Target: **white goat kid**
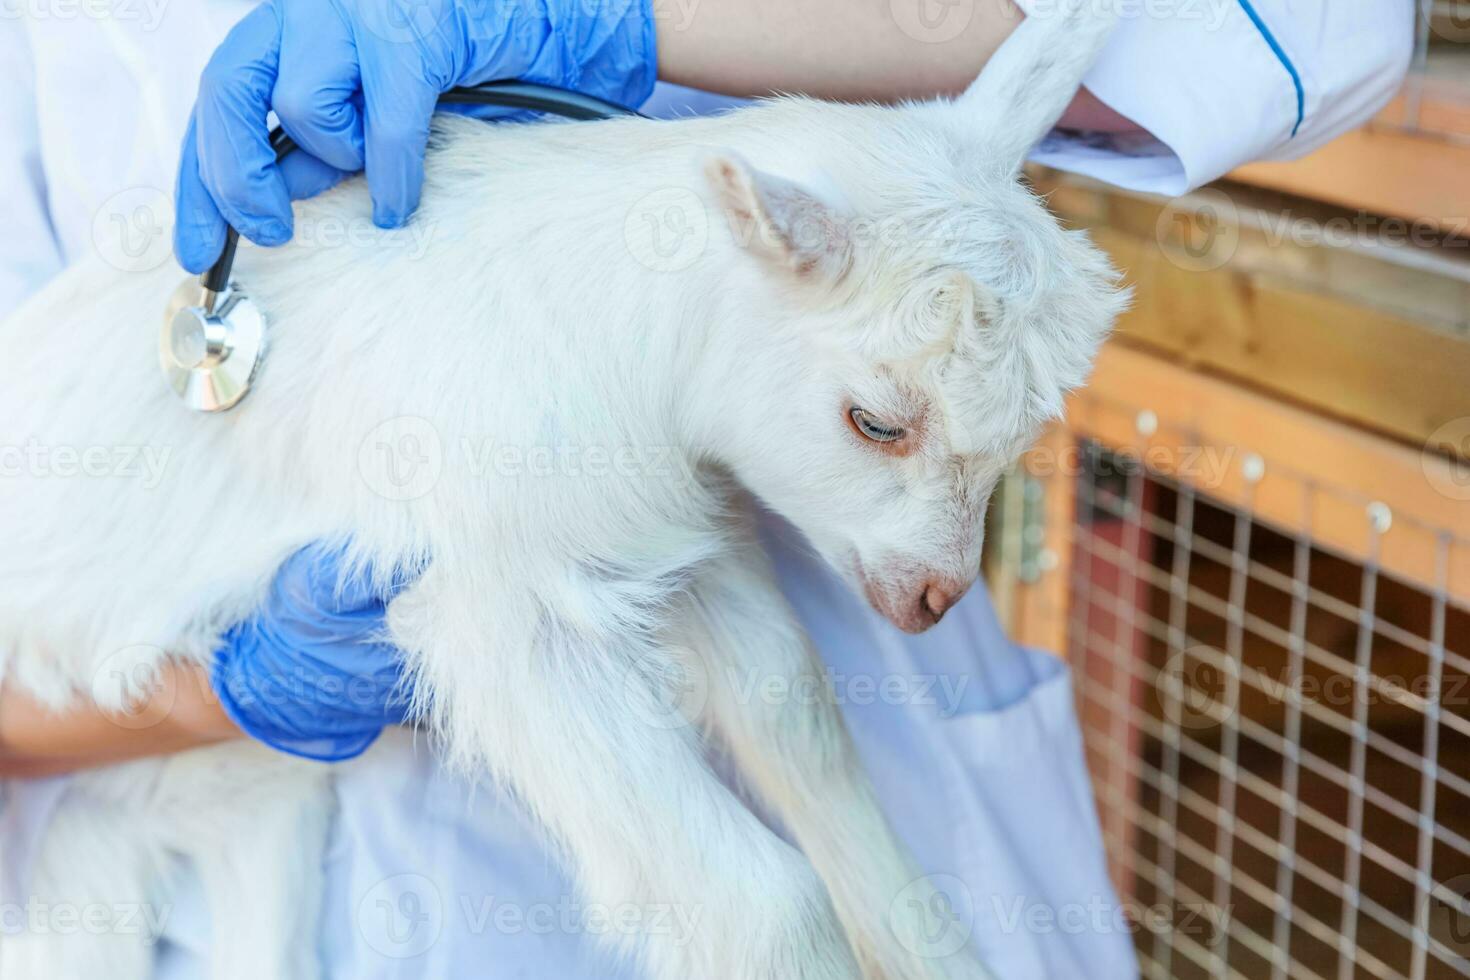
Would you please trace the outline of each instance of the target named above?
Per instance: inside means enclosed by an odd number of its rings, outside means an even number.
[[[1080,382],[1123,301],[1106,260],[1080,235],[1063,231],[1015,177],[1025,153],[1059,117],[1110,27],[1105,15],[1058,11],[1025,23],[960,100],[894,108],[780,99],[715,119],[511,127],[447,118],[436,124],[423,203],[411,229],[337,247],[243,248],[236,273],[270,317],[270,359],[251,397],[227,417],[189,414],[158,377],[153,333],[177,272],[125,275],[94,264],[72,270],[1,327],[0,408],[6,442],[47,447],[152,446],[170,454],[158,485],[32,472],[0,481],[0,638],[9,680],[61,709],[82,695],[121,710],[165,655],[207,662],[220,631],[252,610],[281,559],[313,539],[349,540],[354,565],[429,561],[423,577],[390,605],[390,635],[405,651],[426,721],[464,771],[489,773],[528,804],[592,903],[681,904],[702,912],[693,942],[644,935],[629,948],[659,980],[929,980],[987,975],[967,955],[924,956],[930,902],[894,902],[917,874],[883,819],[833,704],[744,702],[751,673],[821,690],[822,665],[779,593],[738,503],[743,488],[795,523],[831,565],[902,629],[928,627],[977,575],[984,506],[995,480]],[[320,854],[331,795],[325,768],[241,744],[104,770],[76,779],[38,853],[36,898],[113,909],[167,902],[171,863],[194,861],[212,903],[215,978],[312,978]],[[0,975],[19,980],[143,980],[152,968],[148,936],[118,928],[0,936]],[[751,814],[706,764],[702,731],[722,742],[801,847],[792,848]],[[359,180],[297,207],[299,228],[369,213]],[[421,479],[391,483],[379,450],[417,437]],[[698,727],[658,722],[686,678],[699,678]],[[517,450],[575,446],[581,470],[544,474]]]

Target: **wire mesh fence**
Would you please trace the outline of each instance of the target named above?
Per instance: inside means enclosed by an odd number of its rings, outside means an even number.
[[[1424,413],[1437,427],[1421,448],[1372,435],[1362,427],[1405,435],[1372,416],[1347,427],[1290,404],[1300,391],[1274,399],[1123,347],[1070,406],[1068,427],[1049,437],[1051,474],[1031,463],[1003,488],[992,533],[994,595],[1024,640],[1061,649],[1073,664],[1078,708],[1111,866],[1126,908],[1155,917],[1133,932],[1145,977],[1319,980],[1470,978],[1470,462],[1470,402]],[[1262,240],[1242,221],[1227,258],[1238,283],[1288,278],[1314,295],[1343,296],[1367,310],[1390,306],[1418,324],[1463,334],[1463,275],[1439,243],[1388,257],[1375,239],[1350,248],[1290,249]],[[1442,143],[1470,144],[1470,0],[1420,0],[1414,66],[1403,92],[1372,126],[1415,134],[1413,153],[1461,152]],[[1155,315],[1186,332],[1216,329],[1209,312],[1180,299],[1211,284],[1203,274],[1188,282],[1155,275],[1154,289],[1172,289]],[[1096,224],[1122,249],[1135,216],[1128,207],[1090,197]],[[1360,214],[1403,214],[1415,202],[1367,195]],[[1241,349],[1267,348],[1276,323],[1240,314],[1269,339],[1242,332]],[[1310,207],[1293,199],[1263,203],[1266,224]],[[1143,335],[1151,322],[1130,327],[1139,344],[1169,346],[1167,330]],[[1383,370],[1385,391],[1424,375]],[[1268,356],[1224,365],[1247,378]],[[1310,193],[1312,188],[1266,181],[1271,192]],[[1359,200],[1355,184],[1327,201]]]
[[[1136,907],[1166,907],[1172,922],[1198,924],[1198,929],[1138,930],[1141,968],[1149,977],[1416,978],[1470,976],[1470,623],[1470,612],[1440,581],[1402,581],[1380,568],[1372,540],[1365,561],[1343,555],[1313,539],[1310,515],[1322,487],[1302,493],[1303,519],[1291,533],[1258,518],[1248,503],[1232,505],[1085,441],[1076,486],[1067,640],[1099,807],[1118,885]],[[1447,528],[1438,537],[1446,569],[1451,548],[1466,546]],[[1387,530],[1369,514],[1370,534]]]

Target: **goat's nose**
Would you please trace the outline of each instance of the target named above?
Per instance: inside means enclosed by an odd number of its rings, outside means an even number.
[[[924,609],[933,619],[936,623],[942,618],[946,611],[954,605],[967,589],[963,587],[956,589],[937,583],[932,582],[927,584],[922,596],[922,605]]]

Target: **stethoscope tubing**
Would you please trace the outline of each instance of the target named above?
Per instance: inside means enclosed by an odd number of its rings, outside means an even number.
[[[638,111],[616,103],[558,87],[514,80],[502,80],[451,89],[440,96],[439,104],[483,105],[542,112],[576,120],[599,120],[625,116],[642,117]],[[200,280],[203,288],[215,294],[224,292],[229,282],[239,238],[236,228],[228,227],[220,256]],[[297,145],[279,126],[268,134],[278,162],[297,149]]]

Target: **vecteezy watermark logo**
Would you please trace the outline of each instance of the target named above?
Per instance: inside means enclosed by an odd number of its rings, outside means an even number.
[[[1430,29],[1437,36],[1448,41],[1461,44],[1470,42],[1470,4],[1460,0],[1449,0],[1449,2],[1439,2],[1419,5],[1425,16],[1429,18]]]
[[[416,44],[431,36],[452,12],[451,0],[392,0],[392,2],[372,2],[359,5],[358,9],[362,14],[359,23],[369,33],[386,42],[397,44]]]
[[[696,478],[687,458],[673,446],[627,444],[615,446],[570,443],[527,445],[502,442],[495,438],[477,440],[464,436],[457,445],[470,475],[476,478],[537,479],[654,480],[688,486]]]
[[[394,959],[408,959],[422,955],[436,943],[443,929],[444,918],[443,903],[439,890],[430,879],[418,874],[399,874],[380,881],[365,893],[357,908],[357,922],[359,931],[369,947],[383,956]]]
[[[161,648],[147,644],[135,644],[115,651],[104,658],[93,674],[91,693],[93,702],[115,725],[128,730],[141,730],[153,727],[169,715],[177,698],[177,689],[168,684],[164,666],[167,655]]]
[[[107,935],[136,937],[143,945],[152,946],[162,934],[173,911],[172,904],[156,905],[144,903],[106,903],[44,902],[32,897],[24,903],[0,903],[0,936],[45,935],[64,937],[80,935],[102,936]]]
[[[937,44],[953,40],[965,31],[974,17],[976,0],[889,0],[889,11],[893,20],[905,35],[919,42]]]
[[[139,480],[144,490],[153,490],[163,481],[171,455],[170,447],[138,446],[90,446],[50,445],[30,438],[26,443],[18,445],[0,444],[0,478],[68,479],[77,477]]]
[[[1229,717],[1228,697],[1230,672],[1235,662],[1216,649],[1201,645],[1173,651],[1161,668],[1158,680],[1165,718],[1172,724],[1186,730],[1202,730],[1217,726]]]
[[[1425,896],[1424,901],[1427,905],[1427,930],[1431,938],[1441,944],[1458,957],[1470,959],[1470,875],[1460,875],[1439,883]]]
[[[1057,475],[1072,476],[1087,474],[1093,478],[1145,476],[1155,473],[1165,473],[1177,478],[1183,478],[1199,489],[1218,488],[1230,473],[1237,455],[1237,447],[1158,443],[1138,448],[1122,446],[1101,454],[1081,443],[1072,443],[1059,449],[1049,446],[1037,446],[1026,452],[1025,459],[1027,472],[1038,479]]]
[[[95,21],[112,21],[136,23],[146,32],[154,32],[161,22],[168,0],[0,0],[0,20],[25,20],[42,23],[49,21],[69,22],[83,19]]]
[[[1033,900],[1023,895],[1007,896],[992,893],[990,900],[993,921],[1003,935],[1023,933],[1030,936],[1135,934],[1142,932],[1160,936],[1191,936],[1203,946],[1216,946],[1226,934],[1233,912],[1233,906],[1218,906],[1212,903],[1161,902],[1147,905],[1132,901],[1119,902],[1114,896],[1094,895],[1084,901],[1057,903]]]
[[[661,36],[671,31],[677,33],[687,30],[692,25],[701,0],[652,0],[652,10],[654,19],[658,26],[658,31]]]
[[[92,227],[92,241],[99,255],[111,266],[125,272],[144,272],[157,268],[170,258],[172,250],[169,232],[174,220],[173,203],[170,196],[157,188],[139,186],[120,191],[105,200],[94,215]]]
[[[1451,500],[1470,501],[1470,415],[1449,421],[1435,430],[1428,438],[1421,456],[1421,467],[1426,479],[1435,490]]]
[[[418,218],[397,229],[383,229],[378,227],[367,217],[348,217],[326,215],[297,221],[292,241],[300,248],[348,248],[360,250],[396,251],[409,261],[417,261],[426,254],[438,228],[434,222]]]
[[[519,903],[499,900],[493,895],[474,896],[461,894],[458,903],[466,931],[475,937],[492,931],[505,935],[623,936],[628,937],[653,936],[667,937],[675,947],[686,947],[693,939],[704,911],[703,905],[690,906],[680,903],[654,903],[650,904],[582,902],[570,896],[559,896],[556,902]]]
[[[704,203],[692,190],[680,187],[668,187],[649,193],[636,202],[625,218],[624,234],[626,244],[636,261],[655,272],[676,272],[689,269],[705,251],[709,235],[709,220]]]
[[[1067,15],[1081,8],[1094,17],[1114,16],[1121,21],[1144,20],[1160,21],[1165,20],[1190,24],[1192,32],[1212,33],[1221,29],[1230,18],[1244,16],[1238,5],[1238,0],[1029,0],[1025,5],[1027,18],[1048,18]]]
[[[683,728],[698,720],[706,707],[710,693],[709,680],[702,663],[691,651],[674,648],[643,656],[633,663],[625,674],[622,693],[625,705],[645,724],[658,730],[673,730]]]
[[[444,463],[444,453],[438,432],[429,420],[416,416],[400,416],[381,423],[370,431],[359,447],[358,462],[360,475],[373,492],[389,500],[407,501],[421,498],[432,490],[441,475]]]
[[[403,873],[378,882],[361,898],[357,912],[359,929],[370,948],[391,959],[406,960],[421,956],[433,947],[445,931],[477,937],[492,933],[507,936],[666,937],[675,947],[686,947],[695,937],[704,913],[704,905],[663,902],[642,904],[630,902],[612,903],[588,902],[567,894],[550,901],[519,902],[484,893],[441,894],[434,882],[419,874]]]
[[[1422,248],[1465,249],[1470,228],[1470,217],[1444,215],[1408,219],[1380,216],[1361,210],[1351,215],[1341,214],[1323,220],[1315,216],[1296,214],[1286,209],[1257,212],[1253,219],[1260,225],[1265,244],[1272,248],[1288,245],[1300,248],[1321,248],[1344,249],[1356,247],[1411,246]]]
[[[964,881],[952,875],[932,874],[911,881],[895,898],[888,911],[888,922],[895,936],[908,951],[921,958],[936,959],[953,955],[966,945],[974,926],[975,914],[972,894]]]
[[[1231,198],[1219,189],[1207,188],[1171,202],[1161,213],[1156,225],[1156,240],[1167,259],[1173,264],[1189,271],[1202,272],[1220,269],[1234,257],[1240,242],[1239,212]]]
[[[744,705],[760,704],[766,707],[834,705],[865,706],[875,704],[898,706],[916,705],[934,709],[939,718],[951,718],[958,712],[971,679],[968,674],[868,673],[848,674],[827,669],[822,672],[792,675],[767,671],[755,666],[741,671],[732,665],[729,669],[731,692],[737,703]]]

